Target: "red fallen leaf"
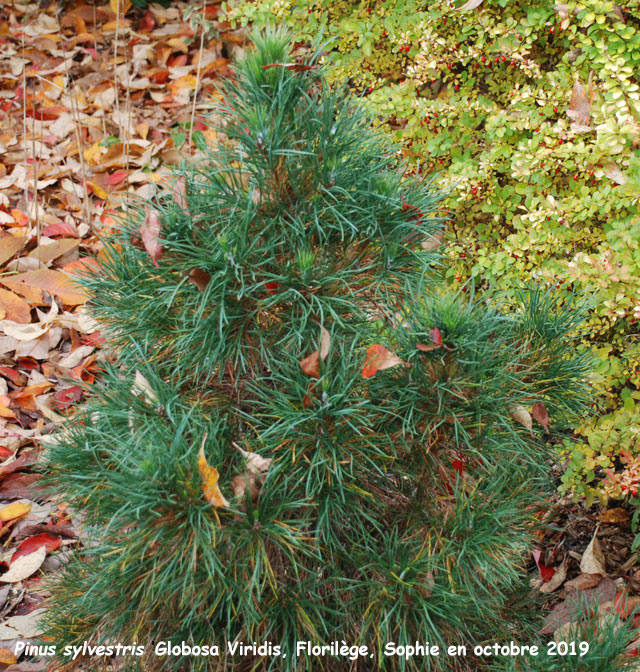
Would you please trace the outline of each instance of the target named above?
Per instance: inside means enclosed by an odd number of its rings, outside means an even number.
[[[31,451],[28,451],[21,454],[17,459],[10,463],[0,467],[0,478],[4,478],[4,477],[19,471],[36,463],[36,457],[35,453]]]
[[[106,185],[115,186],[120,184],[126,179],[128,174],[126,170],[120,170],[114,172],[106,177],[105,182]]]
[[[16,361],[20,367],[29,370],[39,369],[40,365],[38,361],[31,357],[18,357]]]
[[[416,346],[418,350],[425,352],[431,351],[443,347],[451,349],[444,346],[441,335],[440,331],[437,326],[429,330],[429,334],[433,342],[432,344],[428,344],[417,343]]]
[[[18,558],[22,556],[27,555],[35,551],[42,546],[46,546],[47,551],[50,552],[58,549],[61,544],[61,538],[47,533],[42,533],[24,540],[18,547],[11,558],[10,563],[12,563]]]
[[[152,12],[149,10],[147,10],[143,18],[141,23],[142,25],[142,29],[147,31],[151,31],[155,28],[156,22]]]
[[[278,282],[273,281],[271,282],[264,283],[267,290],[271,295],[275,295],[277,290],[279,286]]]
[[[11,109],[12,105],[11,101],[5,101],[0,107],[1,110],[2,108],[2,111],[7,112]]]
[[[45,107],[47,108],[35,109],[32,107],[27,107],[24,113],[26,117],[32,117],[36,120],[41,121],[52,121],[57,119],[64,112],[68,111],[66,107],[60,106]]]
[[[367,351],[367,355],[361,374],[363,378],[370,378],[375,376],[378,371],[385,370],[401,364],[406,365],[407,363],[402,360],[396,355],[380,344],[376,344],[369,347]]]
[[[66,236],[78,238],[79,237],[77,232],[70,223],[63,221],[55,222],[44,227],[42,231],[42,235],[50,237],[61,236]]]
[[[545,432],[549,432],[549,416],[545,406],[543,402],[538,402],[533,403],[531,414],[534,419],[545,428]]]
[[[98,355],[94,354],[88,357],[85,361],[71,369],[69,374],[72,379],[92,384],[96,378],[92,374],[92,372],[98,372],[103,370],[99,367],[93,365]]]
[[[106,342],[106,338],[102,334],[101,332],[97,331],[93,333],[82,337],[81,342],[85,345],[89,345],[95,347],[101,347]]]
[[[158,84],[162,84],[166,83],[169,77],[169,70],[163,69],[164,70],[159,70],[155,72],[148,75],[151,82]]]
[[[139,230],[145,248],[155,266],[159,266],[157,261],[162,254],[162,245],[159,239],[161,231],[161,222],[156,212],[146,208],[146,214],[145,219]]]
[[[538,549],[533,549],[532,554],[533,558],[536,564],[543,582],[544,583],[550,580],[554,576],[555,568],[547,566],[540,562],[541,555],[541,551]]]
[[[11,381],[14,385],[19,386],[24,386],[28,380],[25,376],[14,369],[4,366],[0,366],[0,375],[6,378]]]
[[[81,399],[83,392],[82,388],[76,385],[56,392],[54,396],[53,406],[58,410],[65,410]]]
[[[208,127],[198,118],[197,117],[194,121],[194,129],[196,130],[205,131]]]
[[[188,54],[178,54],[180,55],[171,56],[167,62],[167,66],[172,67],[180,67],[184,66],[188,64]]]
[[[465,470],[463,461],[458,458],[455,458],[451,463],[452,468],[461,476],[462,476]]]
[[[28,216],[20,210],[14,207],[10,212],[11,215],[14,219],[17,226],[24,226],[28,224],[29,220]]]
[[[13,451],[12,451],[4,446],[0,446],[0,457],[7,457],[13,455]]]

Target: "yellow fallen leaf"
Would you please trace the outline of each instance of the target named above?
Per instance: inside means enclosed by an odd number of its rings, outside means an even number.
[[[29,513],[31,509],[31,505],[29,502],[19,501],[10,504],[0,509],[0,521],[5,522],[21,517]]]
[[[112,11],[116,14],[124,15],[128,12],[132,5],[131,0],[110,0],[110,4]]]
[[[17,664],[17,659],[11,650],[7,648],[0,648],[0,663],[6,665],[10,665]]]
[[[200,449],[198,460],[198,467],[201,475],[204,495],[207,500],[216,508],[229,506],[229,502],[224,497],[219,488],[218,482],[219,480],[219,474],[217,469],[209,465],[204,454],[204,446],[207,436],[205,433]]]
[[[11,419],[16,419],[14,412],[8,407],[11,402],[8,396],[4,395],[0,395],[0,417]]]
[[[102,154],[106,149],[103,145],[100,144],[100,141],[96,141],[88,148],[84,150],[83,154],[86,161],[91,165],[96,165],[100,162],[100,158]]]
[[[149,124],[145,122],[140,122],[134,126],[134,129],[142,139],[146,139],[149,129]]]
[[[197,83],[197,78],[193,75],[185,75],[180,77],[170,84],[170,87],[173,91],[182,89],[195,90]]]
[[[23,248],[26,242],[26,238],[23,236],[15,236],[2,232],[0,235],[0,264],[3,264]]]
[[[107,192],[99,185],[95,182],[91,181],[87,181],[87,183],[92,189],[94,194],[99,198],[105,200],[108,198]]]

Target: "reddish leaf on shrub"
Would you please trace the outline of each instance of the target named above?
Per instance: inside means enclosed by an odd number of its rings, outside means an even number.
[[[554,568],[545,565],[540,561],[541,555],[541,551],[538,549],[533,549],[532,554],[533,558],[536,564],[543,582],[549,581],[553,576],[555,572]]]
[[[152,260],[155,266],[158,266],[157,260],[159,259],[162,253],[162,245],[159,239],[161,231],[161,222],[156,212],[147,208],[145,219],[139,230],[145,248]]]
[[[376,344],[369,347],[367,351],[367,356],[362,371],[362,378],[370,378],[375,376],[377,372],[391,368],[401,364],[407,364],[396,355],[380,344]]]
[[[531,414],[534,419],[545,428],[545,432],[549,432],[549,416],[545,406],[543,402],[537,402],[533,403]]]
[[[323,327],[321,327],[321,340],[320,349],[315,351],[310,355],[300,361],[300,365],[303,372],[310,377],[318,379],[320,376],[319,364],[321,359],[324,361],[328,355],[330,346],[330,333]]]
[[[12,556],[10,562],[12,563],[19,557],[30,554],[42,546],[45,546],[48,552],[54,551],[60,547],[61,542],[61,538],[47,533],[42,533],[24,540],[18,547]]]

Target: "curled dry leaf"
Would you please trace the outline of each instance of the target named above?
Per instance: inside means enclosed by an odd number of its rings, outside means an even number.
[[[253,474],[246,471],[241,474],[234,476],[231,482],[231,487],[235,499],[243,499],[248,491],[249,496],[254,503],[257,501],[260,489],[259,483],[254,474]]]
[[[521,405],[515,405],[510,408],[509,411],[512,418],[517,422],[522,425],[526,428],[531,431],[533,426],[531,414]]]
[[[256,453],[245,450],[235,442],[231,444],[245,457],[246,461],[247,471],[260,479],[263,479],[267,472],[272,462],[272,458],[265,458]]]
[[[158,260],[162,254],[162,245],[159,238],[161,231],[161,222],[159,217],[156,212],[146,207],[145,212],[145,218],[139,230],[144,246],[155,266],[158,266]]]
[[[533,418],[540,424],[544,427],[546,433],[549,431],[549,416],[545,406],[543,402],[537,402],[533,403],[531,414]]]
[[[442,231],[438,231],[433,234],[426,237],[421,242],[421,247],[426,251],[433,251],[439,248],[444,238],[444,234]]]
[[[192,269],[189,273],[189,281],[196,285],[200,291],[204,291],[208,285],[212,277],[205,271],[199,268],[195,268],[197,269]]]
[[[625,509],[619,507],[606,510],[600,514],[599,519],[602,522],[606,523],[617,524],[627,522],[630,518],[629,512]]]
[[[152,387],[144,375],[138,370],[136,370],[133,385],[131,391],[135,396],[142,396],[145,402],[148,405],[152,406],[158,403],[158,399],[156,394]]]
[[[40,337],[48,331],[52,325],[54,319],[58,314],[59,310],[56,301],[52,301],[51,306],[49,311],[39,323],[20,324],[11,322],[7,320],[2,322],[2,329],[7,336],[10,336],[20,341],[30,341]]]
[[[27,639],[36,637],[42,634],[42,628],[40,625],[40,619],[46,611],[43,607],[24,615],[13,616],[3,622],[0,626],[0,639],[6,640],[17,639]]]
[[[583,574],[599,574],[606,577],[606,562],[598,539],[597,538],[597,528],[593,537],[583,554],[580,564],[580,569]]]
[[[432,339],[432,343],[430,344],[417,343],[416,345],[417,349],[423,352],[426,352],[441,348],[443,347],[448,350],[452,349],[443,344],[441,333],[438,327],[435,327],[429,330],[429,335]]]
[[[534,549],[532,552],[532,556],[534,560],[539,571],[540,577],[544,583],[545,582],[550,581],[554,577],[555,571],[553,567],[548,566],[544,564],[541,560],[542,552],[538,549]]]
[[[564,588],[567,593],[580,591],[590,589],[595,587],[602,581],[603,577],[601,574],[587,574],[583,573],[564,584]]]
[[[380,344],[376,344],[369,347],[367,351],[367,356],[361,374],[363,378],[370,378],[375,376],[377,372],[391,368],[401,364],[408,365],[396,355]]]
[[[207,437],[207,433],[203,438],[199,453],[198,462],[198,466],[202,481],[203,491],[206,499],[216,508],[225,507],[229,507],[229,503],[222,494],[219,487],[219,474],[217,469],[209,465],[204,454],[204,447]]]
[[[588,96],[580,82],[576,80],[574,84],[569,108],[567,113],[571,120],[571,129],[577,132],[584,132],[590,130],[590,108],[591,104]]]
[[[539,587],[539,591],[542,593],[551,593],[558,589],[564,582],[566,580],[568,564],[568,560],[566,557],[563,562],[558,566],[554,568],[553,576]]]
[[[323,327],[321,327],[321,338],[320,349],[315,351],[310,355],[300,361],[300,365],[303,372],[310,377],[318,379],[320,378],[320,372],[319,368],[320,360],[324,361],[328,355],[330,346],[330,333]]]
[[[11,563],[9,570],[0,576],[0,582],[9,583],[16,583],[23,580],[38,571],[46,556],[47,550],[46,545],[41,545],[34,551],[26,555],[19,556],[15,561]]]

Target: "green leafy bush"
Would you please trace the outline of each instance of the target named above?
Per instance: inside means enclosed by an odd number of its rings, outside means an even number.
[[[440,184],[453,190],[444,202],[451,212],[448,280],[456,289],[470,282],[499,287],[509,294],[529,279],[570,294],[575,291],[595,298],[593,311],[581,331],[585,344],[609,348],[593,387],[601,394],[602,415],[584,419],[577,430],[585,440],[567,450],[575,456],[592,450],[597,470],[589,459],[570,461],[564,485],[579,494],[606,499],[608,491],[602,483],[607,468],[619,467],[620,450],[640,452],[635,436],[640,429],[640,412],[629,408],[640,386],[640,353],[638,346],[640,307],[640,270],[638,205],[640,194],[640,91],[636,77],[640,64],[640,10],[638,0],[619,6],[600,0],[557,4],[550,0],[521,3],[493,0],[470,2],[391,0],[382,3],[333,0],[266,0],[254,3],[226,3],[227,17],[236,24],[281,21],[291,26],[301,44],[320,32],[332,41],[332,76],[336,82],[347,76],[354,90],[361,92],[381,125],[403,144],[402,155],[410,159],[416,172],[441,171]],[[633,428],[618,445],[596,448],[593,438],[612,423]]]
[[[535,636],[524,561],[544,499],[543,425],[531,423],[546,408],[561,426],[569,426],[588,404],[590,354],[576,352],[572,338],[585,314],[579,305],[560,306],[553,293],[521,289],[510,311],[494,299],[440,291],[441,260],[433,249],[440,225],[438,192],[390,164],[396,148],[370,127],[370,118],[339,87],[329,88],[316,51],[297,63],[281,34],[268,32],[237,68],[237,82],[225,85],[220,147],[205,160],[183,166],[154,199],[133,208],[120,236],[108,240],[100,273],[88,277],[94,315],[109,338],[114,359],[83,418],[47,450],[54,489],[73,512],[82,513],[88,543],[60,574],[48,614],[50,636],[60,646],[89,642],[136,642],[148,648],[138,660],[140,669],[203,670],[240,664],[225,655],[229,642],[273,642],[285,655],[248,656],[241,664],[274,670],[354,669],[351,658],[297,654],[296,640],[322,644],[338,641],[369,648],[358,666],[423,671],[424,660],[385,656],[386,643],[483,641]],[[154,655],[153,643],[219,644],[221,658]],[[444,655],[432,662],[434,671],[449,666]],[[470,670],[486,665],[469,659]]]

